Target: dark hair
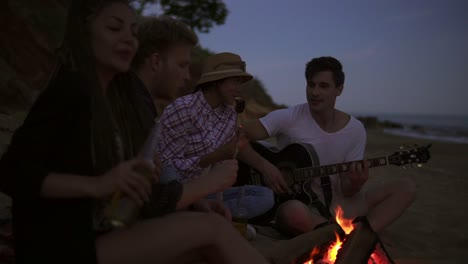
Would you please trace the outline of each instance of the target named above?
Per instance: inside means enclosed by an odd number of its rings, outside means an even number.
[[[111,115],[107,100],[102,92],[98,79],[98,75],[96,67],[96,57],[93,50],[91,42],[90,22],[105,8],[114,3],[122,3],[131,8],[129,0],[72,0],[68,12],[67,23],[63,41],[61,46],[58,51],[58,62],[54,73],[49,83],[53,83],[58,76],[55,75],[67,72],[71,72],[75,73],[83,80],[85,84],[83,88],[90,95],[91,119],[91,154],[95,170],[100,171],[106,170],[118,162],[121,158],[118,152],[120,148],[119,144],[112,135],[116,133],[117,125]]]
[[[59,63],[68,70],[77,71],[86,71],[90,66],[95,64],[95,57],[91,45],[89,21],[104,8],[113,3],[122,3],[130,7],[130,0],[72,0],[68,10],[68,13],[64,38],[61,45],[58,50]],[[95,71],[95,67],[94,66],[90,68]]]
[[[319,72],[327,71],[331,71],[333,75],[334,82],[337,87],[343,85],[345,80],[345,75],[342,69],[342,64],[336,59],[327,55],[326,57],[318,57],[311,60],[306,64],[305,77],[307,81]]]
[[[141,19],[138,29],[138,33],[139,47],[133,61],[133,66],[137,68],[141,66],[149,55],[155,52],[159,52],[163,57],[170,47],[179,44],[185,44],[195,46],[198,42],[198,37],[187,25],[180,21],[167,16],[161,16],[159,17],[149,17]]]

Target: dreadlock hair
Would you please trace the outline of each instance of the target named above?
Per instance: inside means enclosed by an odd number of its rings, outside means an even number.
[[[98,75],[96,65],[96,58],[91,43],[90,22],[105,8],[114,3],[123,3],[131,8],[129,0],[72,0],[69,6],[65,32],[63,41],[58,50],[58,61],[55,69],[49,84],[57,78],[57,74],[65,72],[71,72],[78,75],[84,82],[86,87],[83,87],[89,95],[90,99],[91,125],[91,153],[95,172],[101,173],[109,169],[122,160],[121,147],[118,137],[118,129],[114,120],[107,100],[98,79]]]

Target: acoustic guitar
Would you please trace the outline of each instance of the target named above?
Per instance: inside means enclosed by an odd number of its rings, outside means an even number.
[[[354,161],[348,162],[321,166],[317,155],[312,145],[295,143],[287,146],[283,149],[279,150],[272,145],[265,142],[253,142],[252,146],[256,152],[269,161],[279,169],[291,191],[292,192],[284,195],[276,195],[275,199],[276,205],[291,199],[299,200],[309,205],[312,201],[310,181],[315,178],[337,174],[349,171],[352,162],[359,162],[362,164],[363,160]],[[419,146],[415,145],[410,148],[402,149],[390,155],[367,159],[369,168],[393,165],[395,166],[412,167],[416,166],[420,167],[430,159],[429,149],[431,144],[424,146]],[[239,161],[239,166],[238,177],[235,186],[250,185],[265,185],[262,175],[257,171],[243,162]]]

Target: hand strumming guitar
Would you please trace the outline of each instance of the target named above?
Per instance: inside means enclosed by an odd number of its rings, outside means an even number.
[[[260,171],[263,177],[266,186],[270,188],[276,193],[282,194],[287,193],[290,191],[288,186],[283,177],[283,176],[278,168],[265,159],[264,158],[262,165],[262,166]]]

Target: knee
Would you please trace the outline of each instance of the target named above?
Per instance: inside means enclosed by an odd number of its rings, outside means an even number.
[[[276,217],[276,226],[284,232],[292,235],[296,235],[302,233],[307,232],[313,229],[314,225],[312,214],[307,206],[301,202],[296,200],[292,200],[284,203],[279,206],[277,210]]]
[[[415,182],[411,179],[407,178],[402,178],[404,179],[399,179],[391,183],[389,186],[390,195],[398,197],[403,203],[407,206],[411,205],[415,199],[416,195],[416,186]]]
[[[400,186],[399,191],[400,189],[400,195],[407,201],[408,205],[413,203],[415,199],[416,195],[417,188],[416,184],[413,179],[408,178],[404,178],[406,179],[401,179]]]
[[[299,201],[295,200],[291,200],[283,203],[278,207],[277,213],[278,217],[280,217],[284,219],[292,219],[297,218],[301,219],[305,217],[307,214],[309,209],[306,205]]]

